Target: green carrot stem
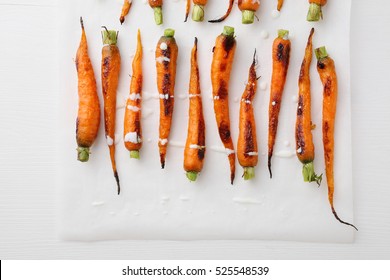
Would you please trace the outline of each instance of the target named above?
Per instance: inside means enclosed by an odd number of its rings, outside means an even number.
[[[328,57],[328,54],[325,46],[321,46],[323,47],[320,47],[316,49],[315,50],[315,54],[318,60],[324,59],[324,58]]]
[[[311,3],[309,7],[309,10],[307,16],[307,21],[319,21],[320,18],[322,18],[322,9],[321,5],[315,3]]]
[[[188,179],[192,182],[196,181],[197,179],[198,172],[191,171],[187,171],[189,172],[186,172],[186,175]]]
[[[78,156],[78,160],[82,162],[87,162],[89,160],[89,156],[90,152],[89,153],[89,148],[83,147],[79,147],[77,148]]]
[[[117,44],[118,32],[114,30],[109,30],[104,26],[103,25],[102,36],[102,40],[104,45],[115,45]]]
[[[155,22],[157,25],[161,25],[163,22],[163,18],[162,7],[155,7],[153,8],[154,12],[154,16]]]
[[[255,176],[255,168],[253,167],[244,167],[244,172],[243,176],[244,180],[250,180],[254,178]]]
[[[175,33],[175,30],[173,29],[167,28],[169,29],[165,29],[164,34],[165,37],[174,37]]]
[[[133,150],[131,151],[130,152],[130,158],[136,159],[140,159],[140,154],[138,150]]]
[[[289,35],[289,31],[287,30],[282,29],[278,30],[278,38],[281,38],[287,40]]]
[[[197,22],[200,22],[204,20],[204,6],[202,5],[194,5],[192,16],[192,19]]]
[[[234,27],[226,26],[224,26],[223,32],[222,34],[226,36],[234,36]]]
[[[245,24],[252,24],[254,22],[255,12],[251,10],[243,10],[242,13],[242,23]]]
[[[323,174],[319,175],[316,174],[314,170],[314,166],[313,162],[310,162],[305,164],[304,163],[302,172],[303,176],[305,182],[315,182],[320,186],[322,179]]]

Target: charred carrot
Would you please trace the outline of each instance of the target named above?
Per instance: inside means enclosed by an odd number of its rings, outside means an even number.
[[[310,3],[309,10],[307,16],[307,21],[318,21],[323,18],[322,9],[322,7],[326,5],[327,4],[327,0],[309,0],[308,2]]]
[[[86,162],[89,160],[90,148],[93,144],[97,136],[100,122],[100,105],[97,90],[94,72],[88,53],[88,45],[82,18],[80,16],[80,21],[82,32],[80,43],[77,51],[75,63],[78,75],[78,95],[79,99],[78,108],[78,114],[76,122],[76,141],[78,145],[77,151],[78,155],[78,160],[82,162]]]
[[[322,127],[325,163],[326,176],[328,188],[328,198],[331,208],[333,214],[338,221],[344,224],[351,226],[357,230],[355,226],[340,219],[337,214],[334,207],[334,132],[337,103],[338,89],[338,83],[335,65],[333,59],[329,57],[325,47],[322,47],[315,50],[315,52],[317,59],[317,68],[323,87],[323,114]]]
[[[192,15],[192,19],[195,21],[199,22],[204,20],[204,10],[206,5],[208,1],[206,0],[193,0],[194,6]]]
[[[187,21],[189,15],[191,4],[191,0],[186,0],[186,7],[185,18],[184,22],[188,22]]]
[[[277,6],[277,10],[280,11],[283,5],[284,1],[285,0],[278,0]]]
[[[120,68],[120,53],[117,45],[118,33],[114,30],[107,30],[107,28],[103,27],[102,36],[103,41],[101,73],[102,79],[102,88],[104,103],[105,137],[106,135],[107,144],[109,148],[111,162],[118,189],[118,195],[120,192],[120,187],[119,178],[116,166],[115,155],[115,135],[116,113],[116,99]]]
[[[217,19],[213,20],[209,20],[210,23],[215,23],[224,21],[230,14],[233,7],[234,1],[236,0],[229,0],[229,5],[227,10],[225,14],[225,15]]]
[[[238,2],[238,6],[239,8],[242,12],[242,23],[245,24],[251,24],[254,22],[255,12],[259,9],[260,5],[260,0],[239,0]]]
[[[205,123],[203,113],[202,101],[201,94],[199,72],[197,56],[197,38],[195,38],[194,46],[191,53],[191,66],[189,90],[189,112],[188,131],[186,143],[184,151],[184,168],[187,178],[191,181],[196,181],[198,173],[200,173],[203,167],[203,163],[206,150],[205,143]]]
[[[278,120],[283,92],[287,74],[289,65],[291,43],[288,37],[289,32],[286,30],[279,30],[278,36],[274,41],[272,49],[272,55],[273,65],[271,85],[270,95],[269,112],[268,147],[268,167],[271,179],[272,178],[271,161],[273,153],[277,131],[278,124]]]
[[[160,100],[160,115],[159,136],[159,140],[158,144],[159,148],[161,167],[164,168],[169,136],[171,127],[172,117],[174,106],[174,93],[176,73],[176,65],[178,53],[178,47],[174,37],[175,31],[171,29],[165,29],[164,34],[158,42],[155,55],[156,59],[157,79],[157,83]]]
[[[154,16],[155,22],[157,25],[161,25],[163,22],[163,15],[162,10],[163,0],[149,0],[149,4],[152,9],[153,7],[154,12]]]
[[[124,120],[124,140],[125,146],[130,152],[130,157],[132,158],[139,159],[139,152],[142,147],[142,131],[141,120],[142,86],[143,79],[142,66],[142,46],[140,30],[138,28],[137,39],[137,49],[133,60],[132,67],[133,71],[131,79],[130,89],[130,93],[127,101]]]
[[[255,167],[258,162],[258,151],[255,119],[253,109],[253,100],[255,96],[257,88],[256,63],[256,50],[249,70],[248,81],[240,103],[239,124],[239,134],[237,146],[237,155],[239,163],[244,169],[243,177],[245,180],[249,180],[255,177]]]
[[[313,163],[315,155],[315,151],[312,133],[313,126],[311,118],[311,110],[310,65],[311,65],[313,49],[312,44],[312,39],[314,32],[314,28],[312,28],[308,39],[304,57],[301,67],[300,72],[298,86],[299,86],[298,101],[295,135],[296,141],[296,153],[298,158],[303,165],[303,169],[302,173],[305,182],[316,182],[320,186],[322,179],[322,175],[317,175],[314,170],[314,165]]]
[[[120,17],[120,23],[123,24],[125,20],[125,18],[129,12],[132,4],[132,0],[124,0]]]
[[[213,52],[213,58],[211,68],[211,73],[212,89],[214,104],[214,110],[219,133],[221,139],[223,143],[229,159],[230,167],[230,179],[232,185],[235,177],[235,154],[233,142],[231,136],[229,111],[228,92],[230,76],[236,47],[236,41],[234,35],[234,27],[225,26],[222,34],[217,37]]]

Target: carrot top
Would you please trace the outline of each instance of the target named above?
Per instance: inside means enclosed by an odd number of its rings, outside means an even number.
[[[108,30],[104,25],[103,27],[102,34],[102,38],[103,44],[108,45],[115,45],[117,44],[118,32],[114,30]]]

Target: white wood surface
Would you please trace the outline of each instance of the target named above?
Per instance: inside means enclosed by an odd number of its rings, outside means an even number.
[[[1,136],[0,141],[0,259],[155,259],[164,258],[197,259],[226,258],[245,259],[252,258],[269,259],[390,259],[390,190],[388,182],[388,165],[390,153],[390,118],[388,85],[390,61],[390,32],[386,30],[390,23],[388,12],[390,5],[389,1],[377,0],[353,0],[351,29],[353,147],[355,204],[355,222],[359,229],[354,244],[321,244],[286,242],[252,241],[207,241],[185,242],[151,241],[117,241],[89,243],[59,242],[56,233],[56,192],[55,188],[56,160],[56,124],[58,85],[57,49],[59,40],[56,1],[42,0],[0,0],[0,25],[3,29],[0,47],[0,121]]]

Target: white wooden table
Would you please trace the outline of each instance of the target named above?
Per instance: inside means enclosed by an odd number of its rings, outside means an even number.
[[[377,0],[366,1],[358,0],[353,1],[351,31],[353,147],[355,204],[355,223],[359,228],[355,244],[323,244],[259,241],[216,241],[179,242],[157,241],[116,241],[92,243],[60,242],[56,234],[56,131],[58,80],[57,50],[61,35],[58,30],[56,0],[0,0],[0,25],[2,29],[0,49],[0,143],[0,259],[149,259],[168,258],[195,259],[228,258],[243,259],[247,258],[270,259],[390,259],[390,188],[389,183],[390,141],[389,78],[390,60],[389,1]]]

